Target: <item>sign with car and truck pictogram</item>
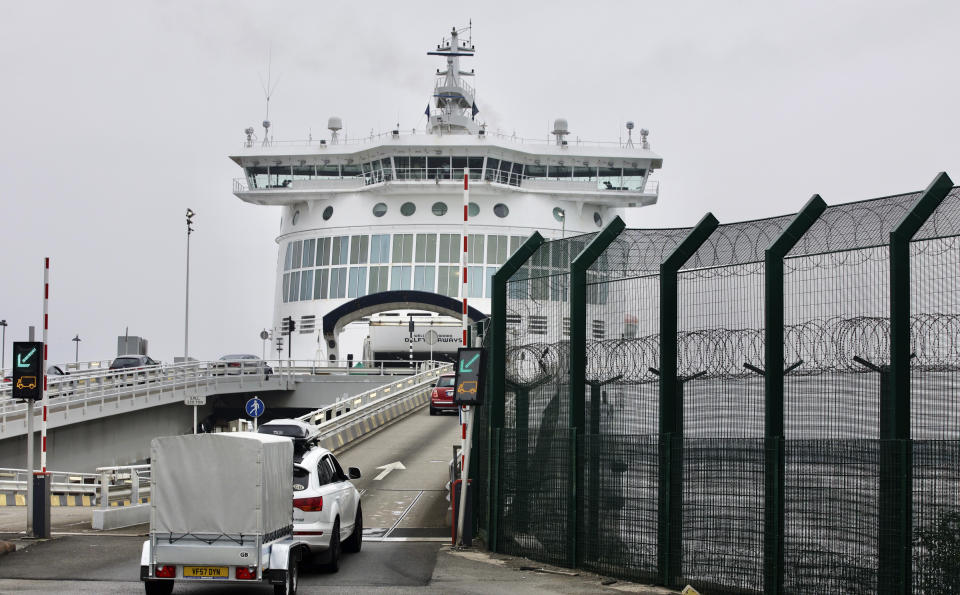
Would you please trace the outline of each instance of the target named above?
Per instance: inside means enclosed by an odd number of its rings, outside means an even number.
[[[459,348],[455,369],[455,387],[454,402],[458,405],[481,405],[483,401],[484,391],[485,357],[485,350],[478,348]]]
[[[19,399],[39,400],[43,398],[43,342],[14,342],[13,351],[12,398]]]

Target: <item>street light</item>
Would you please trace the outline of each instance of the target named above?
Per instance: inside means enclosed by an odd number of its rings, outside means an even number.
[[[0,321],[0,329],[2,329],[2,339],[0,339],[0,375],[2,372],[5,368],[5,330],[8,325],[7,321],[4,319]]]
[[[562,239],[565,238],[565,209],[559,208],[557,208],[557,213],[562,223]]]
[[[192,219],[196,213],[191,209],[187,207],[186,214],[187,242],[186,247],[186,272],[185,295],[185,322],[184,345],[184,362],[189,361],[188,354],[188,332],[189,310],[189,276],[190,254],[190,236],[193,230],[192,225]]]
[[[77,333],[73,339],[71,340],[75,342],[75,364],[78,364],[78,358],[79,342],[83,339],[80,339],[78,334]]]

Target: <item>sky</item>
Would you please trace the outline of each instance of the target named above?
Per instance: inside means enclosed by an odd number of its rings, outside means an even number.
[[[51,257],[50,362],[74,361],[74,335],[81,337],[79,360],[110,359],[123,333],[147,337],[152,357],[168,362],[184,352],[185,209],[197,212],[191,244],[189,355],[208,360],[229,352],[260,352],[259,331],[271,325],[279,209],[247,204],[232,196],[232,180],[242,173],[226,156],[240,148],[246,126],[258,127],[266,112],[262,82],[269,72],[276,85],[269,107],[274,139],[326,138],[327,117],[341,116],[348,136],[392,128],[421,128],[438,58],[425,56],[451,28],[472,22],[478,106],[491,129],[544,139],[554,118],[567,118],[573,138],[616,141],[628,119],[649,130],[652,149],[664,158],[659,204],[629,213],[630,227],[690,226],[710,210],[722,223],[794,212],[815,192],[831,204],[923,189],[940,170],[960,180],[960,79],[957,75],[959,3],[870,1],[483,2],[464,5],[463,13],[444,3],[351,2],[75,1],[8,2],[0,28],[0,113],[5,117],[0,140],[0,319],[7,319],[5,364],[9,366],[12,340],[26,340],[27,325],[42,325],[43,257]]]

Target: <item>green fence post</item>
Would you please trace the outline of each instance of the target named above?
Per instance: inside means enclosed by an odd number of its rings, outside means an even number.
[[[507,284],[509,280],[537,250],[545,240],[538,232],[534,232],[506,262],[494,273],[491,311],[490,340],[490,368],[491,374],[489,408],[489,426],[492,431],[499,432],[504,427],[506,380],[505,376],[506,362],[506,334]],[[497,467],[488,469],[487,514],[488,525],[487,534],[492,551],[497,551],[500,505],[499,481],[489,482],[492,476],[499,478],[500,472],[501,452],[495,457],[488,456],[488,466],[496,462]],[[502,447],[502,440],[498,438],[497,443],[498,450]]]
[[[619,235],[625,227],[623,220],[617,215],[572,261],[570,267],[570,290],[569,397],[570,423],[578,440],[574,471],[571,481],[568,518],[574,521],[567,526],[568,556],[572,567],[582,563],[582,547],[578,547],[577,541],[584,529],[584,445],[586,441],[585,415],[586,351],[587,270]]]
[[[826,209],[826,204],[819,195],[814,195],[765,251],[764,287],[765,363],[764,378],[765,392],[765,486],[764,509],[764,593],[775,595],[783,592],[784,564],[784,479],[785,469],[784,446],[784,365],[784,258]]]
[[[879,589],[881,593],[909,593],[912,589],[912,462],[909,458],[910,448],[898,448],[896,441],[910,441],[910,361],[911,357],[910,242],[951,190],[953,184],[947,173],[941,172],[931,182],[911,209],[889,234],[890,276],[890,389],[880,404],[881,465],[880,469],[879,536]]]
[[[672,585],[681,572],[682,481],[683,415],[681,399],[682,389],[678,375],[677,333],[678,329],[678,271],[706,241],[719,224],[713,214],[708,212],[660,266],[660,354],[661,362],[659,372],[659,432],[661,436],[660,459],[660,474],[658,490],[658,566],[665,585]],[[672,461],[664,459],[672,456]]]

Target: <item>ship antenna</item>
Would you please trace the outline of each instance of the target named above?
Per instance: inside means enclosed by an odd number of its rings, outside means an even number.
[[[272,82],[272,47],[268,54],[268,77],[265,85],[261,75],[260,80],[264,92],[266,104],[266,113],[265,118],[262,123],[264,130],[264,135],[263,146],[269,146],[271,142],[269,134],[269,129],[271,125],[269,118],[269,114],[270,100],[279,82],[279,77],[276,82]]]

